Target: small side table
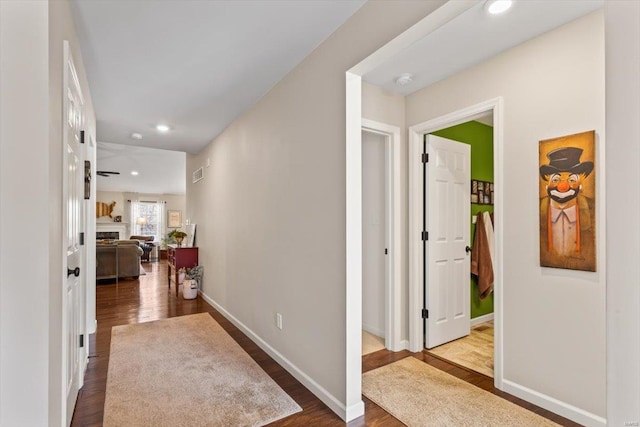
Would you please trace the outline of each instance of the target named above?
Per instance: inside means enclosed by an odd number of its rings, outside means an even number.
[[[178,276],[178,271],[182,268],[190,268],[198,265],[198,247],[179,247],[176,245],[170,244],[167,249],[168,269],[168,284],[169,290],[171,290],[172,282],[175,288],[176,296],[178,296],[180,286]]]

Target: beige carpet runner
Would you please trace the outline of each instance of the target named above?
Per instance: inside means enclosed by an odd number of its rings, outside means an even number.
[[[172,426],[261,426],[302,410],[222,328],[208,313],[203,313],[140,324],[113,327],[104,414],[104,426]]]
[[[558,426],[549,420],[431,366],[413,357],[408,357],[399,361],[368,372],[363,375],[363,394],[391,414],[410,427],[439,426],[504,426]]]

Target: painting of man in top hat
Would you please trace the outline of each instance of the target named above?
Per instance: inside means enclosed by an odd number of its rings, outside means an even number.
[[[540,155],[540,260],[541,266],[559,268],[592,271],[596,271],[596,246],[595,242],[596,228],[595,196],[595,131],[581,133],[542,141],[539,142]]]

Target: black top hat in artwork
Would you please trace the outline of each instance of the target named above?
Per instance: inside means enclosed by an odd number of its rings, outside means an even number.
[[[588,175],[593,171],[594,163],[590,161],[580,162],[580,158],[583,151],[582,149],[575,147],[564,147],[552,151],[547,154],[548,159],[550,161],[548,165],[542,165],[540,168],[540,174],[543,179],[554,173],[568,172],[571,173]]]

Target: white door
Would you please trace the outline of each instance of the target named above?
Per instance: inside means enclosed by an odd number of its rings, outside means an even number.
[[[425,301],[428,314],[425,324],[425,347],[431,348],[470,334],[470,255],[467,251],[470,239],[470,145],[431,135],[427,135],[426,140],[428,159],[426,167],[425,199],[426,203],[425,222],[425,229],[428,233],[425,244]]]
[[[385,339],[385,297],[387,270],[387,266],[385,253],[387,248],[386,191],[386,136],[370,132],[362,131],[362,239],[363,243],[362,252],[363,277],[362,282],[363,303],[362,310],[363,330]]]
[[[70,425],[81,381],[82,370],[80,342],[80,338],[83,333],[83,320],[82,316],[83,278],[86,272],[80,270],[83,261],[80,240],[83,193],[84,163],[81,142],[81,132],[84,120],[83,113],[83,99],[68,45],[65,41],[65,66],[63,87],[64,91],[63,156],[63,196],[65,203],[63,222],[63,239],[66,261],[63,267],[67,273],[66,284],[63,297],[63,335],[64,339],[63,356],[63,366],[66,401],[66,424]]]

